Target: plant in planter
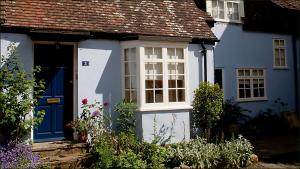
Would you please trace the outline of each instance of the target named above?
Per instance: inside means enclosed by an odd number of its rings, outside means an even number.
[[[96,137],[97,134],[102,133],[108,129],[107,127],[109,127],[107,122],[109,121],[106,115],[105,116],[104,107],[109,105],[105,102],[103,106],[100,102],[95,101],[94,103],[90,104],[88,104],[88,99],[86,98],[82,100],[82,112],[79,117],[78,117],[73,121],[69,124],[66,125],[71,126],[74,131],[77,132],[78,136],[78,141],[81,142],[86,142],[88,137],[88,134],[90,134],[92,138]]]

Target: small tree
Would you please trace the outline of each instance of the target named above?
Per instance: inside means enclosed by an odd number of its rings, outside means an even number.
[[[0,135],[6,139],[0,139],[0,143],[4,141],[15,140],[19,140],[23,138],[28,135],[31,130],[32,126],[39,124],[43,120],[44,112],[40,111],[35,112],[35,117],[30,113],[34,111],[34,106],[37,105],[37,99],[39,95],[43,91],[44,85],[44,81],[37,81],[34,77],[35,74],[40,71],[40,68],[38,67],[34,69],[32,74],[26,73],[20,63],[18,54],[16,48],[15,44],[10,44],[7,49],[8,50],[8,54],[6,58],[3,56],[1,57],[0,74],[0,129],[1,133]]]
[[[117,119],[117,129],[119,133],[124,132],[130,132],[134,133],[136,125],[135,122],[136,122],[135,113],[137,107],[136,103],[123,101],[117,104],[116,103],[114,110],[119,113],[117,114],[119,115]]]
[[[207,82],[201,82],[199,86],[194,92],[195,93],[194,98],[192,105],[193,106],[192,115],[192,120],[194,125],[199,128],[199,127],[203,129],[208,129],[212,128],[220,118],[221,115],[223,110],[222,108],[223,100],[223,93],[219,86],[217,84],[213,85]],[[209,129],[208,132],[208,139],[210,134],[210,133]]]

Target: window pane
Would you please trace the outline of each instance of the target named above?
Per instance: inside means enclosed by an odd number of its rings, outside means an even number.
[[[259,81],[259,87],[263,88],[264,86],[264,81],[265,80],[261,79]]]
[[[244,80],[245,88],[250,88],[250,79],[246,79]]]
[[[239,89],[239,98],[245,98],[244,91],[243,89]]]
[[[224,19],[224,10],[220,10],[219,13],[219,17],[220,19]]]
[[[163,102],[163,90],[155,90],[155,103],[158,103]]]
[[[137,100],[137,93],[134,89],[132,92],[131,90],[131,101],[136,102]]]
[[[182,102],[185,101],[185,90],[183,89],[179,89],[178,92],[178,102]]]
[[[280,58],[278,57],[276,58],[275,59],[275,66],[280,66]]]
[[[233,15],[232,17],[233,13],[232,2],[227,2],[228,18],[231,19],[233,19]]]
[[[244,88],[244,81],[245,80],[241,79],[239,81],[239,88]]]
[[[155,88],[163,88],[163,83],[162,76],[156,76],[155,84]]]
[[[124,60],[127,61],[128,61],[129,53],[129,49],[125,49],[124,52]]]
[[[147,90],[146,93],[146,103],[154,103],[154,99],[153,90]]]
[[[238,3],[233,3],[233,19],[235,20],[239,20],[238,6]]]
[[[169,63],[168,66],[168,74],[176,74],[176,63]]]
[[[279,56],[279,49],[275,49],[275,58]]]
[[[145,66],[145,73],[148,74],[154,74],[153,65],[152,63],[146,63]]]
[[[176,52],[177,58],[175,59],[183,59],[183,49],[181,48],[176,48]]]
[[[224,10],[224,1],[222,1],[218,0],[218,3],[219,9]]]
[[[136,77],[135,76],[131,76],[130,81],[131,79],[131,89],[136,89],[137,88],[136,81]]]
[[[260,94],[260,97],[264,97],[265,96],[264,92],[264,88],[260,88],[259,90]]]
[[[129,77],[125,77],[125,89],[130,89],[130,78]]]
[[[153,86],[154,82],[154,77],[152,76],[146,76],[145,85],[147,90],[148,89],[153,89],[154,85]]]
[[[251,70],[248,69],[244,70],[244,72],[245,73],[244,76],[250,76],[250,71]]]
[[[162,63],[154,63],[154,74],[162,74]]]
[[[258,79],[253,79],[253,86],[254,88],[258,88]]]
[[[258,70],[254,69],[252,72],[253,77],[254,76],[258,76]]]
[[[130,91],[129,90],[125,90],[125,99],[126,101],[130,101]]]
[[[125,71],[125,75],[130,75],[130,71],[129,68],[130,70],[129,63],[128,62],[123,65],[125,65],[124,69],[125,69],[124,73]]]
[[[169,59],[175,59],[175,48],[167,48],[167,54]]]
[[[238,76],[244,76],[244,70],[238,70]]]
[[[184,76],[176,76],[178,77],[177,84],[177,88],[184,88],[185,87],[184,82]]]
[[[136,57],[136,48],[131,48],[129,59],[129,60],[134,61],[135,61]]]
[[[218,9],[217,2],[218,1],[214,0],[212,2],[212,15],[214,18],[218,18]]]
[[[145,49],[145,55],[146,59],[152,59],[153,58],[152,54],[153,56],[153,48],[147,47]]]
[[[169,102],[176,102],[176,90],[169,90]]]
[[[128,63],[129,67],[129,74],[132,75],[136,75],[136,63],[134,62],[130,62]]]
[[[285,59],[286,58],[282,57],[280,63],[282,64],[279,66],[286,66]]]
[[[176,81],[174,80],[169,80],[172,78],[169,76],[168,84],[168,88],[176,88]]]
[[[154,54],[153,59],[162,59],[162,49],[160,48],[154,48]]]
[[[259,76],[263,76],[264,75],[264,71],[261,69],[259,69],[258,72]]]
[[[279,45],[283,47],[284,47],[285,43],[284,45],[284,40],[280,40]]]
[[[184,63],[178,63],[177,68],[177,74],[184,74]]]
[[[279,40],[274,40],[274,44],[276,48],[277,47],[279,46]]]
[[[251,96],[251,90],[249,89],[245,89],[245,95],[246,93],[245,97],[247,98],[250,98]]]
[[[259,97],[259,89],[254,89],[253,92],[254,97]]]

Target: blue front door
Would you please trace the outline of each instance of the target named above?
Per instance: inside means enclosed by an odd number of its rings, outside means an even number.
[[[73,50],[73,46],[69,45],[54,45],[36,44],[34,48],[35,56],[35,66],[41,66],[42,71],[37,76],[38,79],[43,79],[46,84],[44,93],[42,98],[38,100],[38,105],[35,110],[45,110],[45,116],[43,121],[34,131],[34,141],[37,142],[70,139],[72,135],[70,129],[66,129],[66,123],[70,122],[72,118],[72,91],[73,87],[72,82],[72,72]]]

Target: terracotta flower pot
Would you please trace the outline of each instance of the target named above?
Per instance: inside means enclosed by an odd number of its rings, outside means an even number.
[[[81,143],[86,143],[87,142],[88,134],[86,130],[82,131],[81,130],[78,134],[78,141]]]

